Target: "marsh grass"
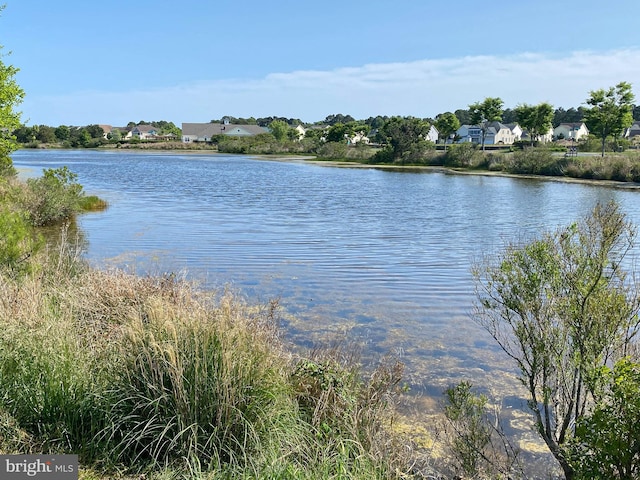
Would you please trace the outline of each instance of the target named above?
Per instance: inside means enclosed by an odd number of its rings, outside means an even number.
[[[105,210],[108,206],[106,201],[98,197],[93,195],[83,196],[79,199],[78,206],[80,211],[91,212],[101,211]]]
[[[627,182],[640,182],[640,155],[620,154],[609,154],[604,157],[597,156],[585,157],[577,157],[567,166],[565,171],[566,175],[572,177],[599,180],[609,180]]]
[[[304,358],[292,354],[280,338],[277,300],[262,306],[251,306],[238,294],[230,291],[206,292],[174,275],[140,277],[120,271],[99,271],[84,265],[77,248],[69,248],[68,240],[59,250],[44,249],[35,260],[38,267],[19,279],[0,275],[0,440],[0,453],[64,452],[80,454],[82,466],[89,467],[88,479],[118,472],[161,478],[394,478],[408,468],[408,461],[389,429],[402,369],[398,362],[384,362],[368,376],[359,371],[357,359],[336,351],[315,351]]]

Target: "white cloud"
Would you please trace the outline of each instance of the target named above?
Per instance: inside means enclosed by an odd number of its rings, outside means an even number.
[[[640,76],[640,48],[603,52],[579,51],[560,55],[525,53],[509,56],[481,56],[417,61],[405,63],[374,64],[324,71],[294,71],[287,73],[273,73],[261,79],[212,81],[139,91],[98,92],[93,91],[75,92],[64,95],[27,98],[23,106],[24,117],[31,124],[46,124],[50,125],[104,123],[119,125],[130,121],[163,119],[176,122],[204,122],[226,115],[258,117],[272,115],[301,118],[306,121],[318,121],[333,113],[349,114],[357,118],[379,115],[408,115],[427,117],[446,111],[452,111],[489,96],[500,96],[509,108],[521,103],[535,104],[544,101],[566,108],[583,104],[590,90],[609,87],[621,81],[633,81]]]

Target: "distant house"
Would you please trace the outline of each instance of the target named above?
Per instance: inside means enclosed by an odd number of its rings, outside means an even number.
[[[550,127],[547,133],[543,135],[539,135],[535,138],[532,140],[543,143],[547,143],[553,141],[554,135],[554,131],[553,127]],[[522,135],[521,136],[521,140],[531,141],[530,135],[528,131],[523,131]]]
[[[103,130],[103,136],[106,140],[107,139],[109,134],[113,131],[114,127],[113,127],[110,125],[102,124],[97,125]]]
[[[219,135],[240,136],[240,137],[253,136],[270,132],[267,128],[261,127],[257,125],[239,125],[226,123],[182,123],[182,143],[199,142],[210,142],[212,137]]]
[[[159,133],[157,128],[150,125],[143,125],[145,124],[131,127],[127,127],[119,130],[124,130],[123,138],[127,140],[133,139],[146,140],[157,140],[159,136]]]
[[[512,130],[506,125],[499,122],[488,122],[485,127],[485,134],[484,145],[511,145],[515,142],[516,136]],[[478,125],[463,125],[455,132],[459,139],[459,143],[469,142],[473,143],[482,144],[482,127]]]
[[[634,122],[634,123],[630,128],[626,129],[624,136],[629,139],[632,140],[636,140],[640,139],[640,122]]]
[[[370,139],[366,136],[365,135],[363,131],[354,134],[350,136],[345,134],[345,137],[347,141],[347,144],[351,145],[362,144],[368,145],[370,143]]]
[[[298,126],[292,128],[296,131],[296,132],[298,136],[298,140],[302,140],[305,136],[306,132],[306,129],[301,125],[296,125]]]
[[[512,131],[514,138],[514,142],[520,141],[522,138],[524,132],[518,123],[508,123],[504,125],[506,126]]]
[[[589,135],[589,131],[587,127],[584,122],[574,122],[570,123],[562,123],[555,128],[553,132],[554,139],[576,140],[574,141],[580,140],[580,139]]]
[[[431,125],[429,130],[426,136],[426,140],[433,142],[434,144],[438,142],[439,135],[439,131],[437,129],[434,125]]]

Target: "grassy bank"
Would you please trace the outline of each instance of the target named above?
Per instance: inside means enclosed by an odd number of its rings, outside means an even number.
[[[339,350],[311,353],[304,358],[293,355],[279,338],[277,302],[253,307],[231,292],[204,292],[175,276],[139,277],[119,271],[106,272],[88,268],[74,249],[43,250],[29,259],[31,267],[19,275],[5,269],[0,276],[0,441],[0,453],[79,453],[86,478],[145,473],[148,478],[395,478],[408,467],[397,439],[388,431],[403,366],[395,362],[381,364],[371,375],[362,375],[353,359]]]

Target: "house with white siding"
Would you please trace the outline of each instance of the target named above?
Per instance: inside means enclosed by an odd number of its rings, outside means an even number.
[[[143,125],[145,124],[135,126],[128,130],[124,138],[129,139],[136,138],[142,140],[155,140],[159,136],[159,132],[157,128],[150,125]]]
[[[518,123],[506,123],[508,124],[504,124],[512,131],[514,138],[514,142],[520,141],[522,138],[524,132]]]
[[[506,125],[499,122],[490,122],[485,125],[485,134],[484,145],[512,145],[516,140],[516,134]],[[459,138],[458,143],[468,142],[482,144],[482,127],[479,125],[463,125],[455,132]]]
[[[554,127],[553,135],[555,139],[575,140],[576,141],[589,135],[589,130],[584,122],[574,122],[570,123],[563,123],[559,124],[555,129]]]
[[[435,144],[438,142],[439,135],[439,131],[437,129],[434,125],[431,125],[426,137],[426,140],[428,140]]]

